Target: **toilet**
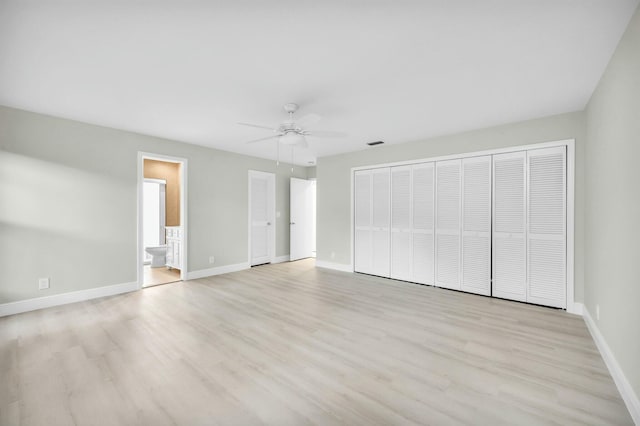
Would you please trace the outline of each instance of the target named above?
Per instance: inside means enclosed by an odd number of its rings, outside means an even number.
[[[151,267],[163,267],[166,263],[167,245],[162,245],[160,246],[155,246],[145,247],[145,251],[152,256]]]

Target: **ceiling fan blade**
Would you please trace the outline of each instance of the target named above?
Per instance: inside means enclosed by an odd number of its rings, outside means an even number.
[[[263,125],[254,124],[250,123],[238,122],[237,124],[245,126],[253,127],[258,128],[265,129],[273,131],[278,131],[272,127]]]
[[[295,121],[296,125],[301,128],[302,128],[313,125],[314,124],[321,120],[321,116],[317,114],[312,113],[306,115]]]
[[[328,138],[335,137],[345,137],[349,135],[345,132],[333,131],[311,130],[313,131],[304,132],[304,135],[312,137],[319,137],[323,138],[324,137]]]
[[[262,141],[278,138],[282,135],[278,134],[276,135],[274,135],[257,139],[251,140],[246,142],[244,142],[248,144]]]

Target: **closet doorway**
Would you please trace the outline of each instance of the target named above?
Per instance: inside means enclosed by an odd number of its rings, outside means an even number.
[[[573,183],[574,140],[569,140],[390,164],[354,168],[352,185],[353,217],[352,223],[354,271],[461,291],[565,309],[571,312],[577,309],[574,303],[573,260]]]

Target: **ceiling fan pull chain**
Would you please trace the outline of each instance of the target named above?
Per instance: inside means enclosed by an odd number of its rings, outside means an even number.
[[[291,149],[291,173],[293,176],[294,168],[294,146],[292,146]]]

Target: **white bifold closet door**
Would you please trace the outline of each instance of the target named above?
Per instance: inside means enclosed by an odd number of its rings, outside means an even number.
[[[391,278],[402,280],[411,281],[413,277],[412,270],[412,228],[411,187],[412,181],[411,177],[412,173],[411,166],[399,166],[397,167],[391,167],[391,269],[390,274]]]
[[[492,295],[497,297],[521,301],[526,301],[526,165],[526,151],[493,155],[493,245],[492,262],[493,276]]]
[[[371,170],[357,171],[354,176],[355,206],[355,227],[354,246],[355,254],[354,271],[388,277],[390,273],[390,176],[389,167]]]
[[[371,206],[372,190],[372,174],[370,170],[364,170],[362,171],[356,171],[354,175],[354,208],[355,212],[354,223],[354,250],[355,254],[354,263],[354,271],[371,274],[372,266],[372,210]]]
[[[463,207],[462,214],[462,269],[461,290],[468,292],[485,295],[491,295],[491,192],[492,160],[491,156],[483,156],[462,159],[462,174],[463,184],[462,203]]]
[[[461,227],[461,160],[436,161],[436,240],[435,244],[436,272],[435,286],[459,290],[461,289],[460,277]]]
[[[553,147],[555,148],[531,150],[527,152],[528,158],[528,230],[527,279],[528,283],[527,302],[566,309],[566,147]]]
[[[372,171],[372,260],[371,274],[386,277],[390,277],[390,180],[390,168],[381,168]]]
[[[412,198],[412,269],[413,281],[424,284],[434,285],[435,279],[434,236],[435,198],[435,168],[434,163],[423,163],[412,166],[412,181],[411,190]]]

